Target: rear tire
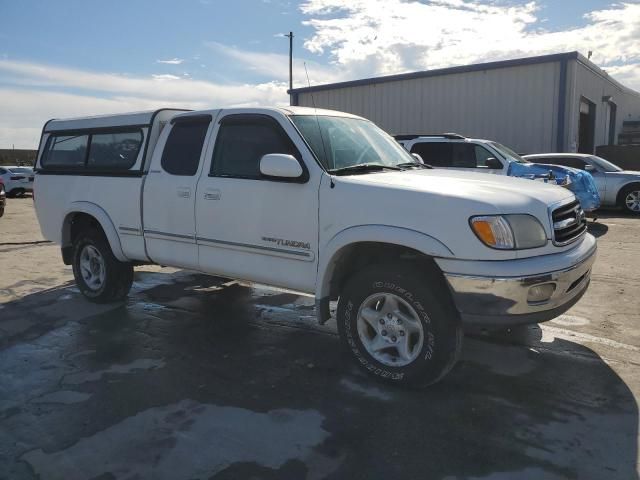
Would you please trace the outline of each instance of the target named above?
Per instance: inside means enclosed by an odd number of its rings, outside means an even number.
[[[125,298],[129,292],[133,281],[133,267],[131,263],[120,262],[114,255],[103,233],[93,228],[81,231],[73,244],[73,260],[72,264],[75,281],[82,294],[90,301],[97,303],[107,303],[119,301]]]
[[[625,212],[635,215],[640,215],[640,184],[635,184],[626,187],[620,192],[619,203]]]
[[[439,272],[419,270],[413,266],[400,263],[372,265],[356,273],[347,281],[339,300],[337,314],[338,328],[341,339],[360,367],[377,378],[392,383],[416,387],[425,387],[438,381],[450,371],[459,356],[462,342],[462,329],[459,316],[454,308],[447,288]]]

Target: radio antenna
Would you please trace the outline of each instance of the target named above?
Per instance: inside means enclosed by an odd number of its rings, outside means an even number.
[[[324,158],[328,164],[328,160],[327,152],[323,136],[321,127],[320,125],[312,89],[309,92],[311,97],[312,103],[314,110],[315,117],[322,146]],[[304,67],[308,85],[309,88],[311,88],[306,62],[304,62]],[[330,188],[334,189],[335,185],[332,176],[328,171],[330,180]]]

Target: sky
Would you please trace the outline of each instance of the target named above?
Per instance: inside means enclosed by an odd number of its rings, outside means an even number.
[[[288,105],[288,40],[283,34],[294,31],[294,87],[474,63],[570,51],[593,52],[591,60],[625,85],[640,91],[640,1],[564,0],[431,0],[307,0],[298,2],[282,0],[108,0],[0,0],[0,148],[36,148],[43,124],[47,119],[174,107],[198,109],[238,106]]]

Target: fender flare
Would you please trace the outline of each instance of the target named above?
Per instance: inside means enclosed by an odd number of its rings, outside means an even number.
[[[616,194],[616,205],[618,205],[623,199],[622,200],[622,195],[623,191],[627,189],[628,187],[637,185],[640,189],[640,180],[634,179],[633,179],[620,186],[617,193]]]
[[[84,201],[77,201],[70,204],[64,216],[61,239],[63,248],[70,243],[69,219],[70,215],[78,213],[84,213],[89,215],[96,219],[102,228],[106,236],[113,254],[119,261],[124,262],[131,261],[124,255],[119,236],[114,225],[106,211],[99,206],[93,203]]]
[[[385,225],[361,225],[347,228],[337,233],[320,251],[315,294],[316,302],[323,301],[328,301],[331,280],[337,261],[345,248],[356,243],[365,242],[375,242],[391,244],[410,248],[432,257],[454,257],[453,252],[439,240],[422,232],[400,227]]]

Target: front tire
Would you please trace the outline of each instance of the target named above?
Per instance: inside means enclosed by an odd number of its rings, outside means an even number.
[[[74,243],[73,250],[73,261],[72,265],[75,281],[82,294],[90,301],[97,303],[107,303],[119,301],[125,298],[129,292],[133,281],[133,267],[131,263],[120,262],[114,255],[104,235],[95,229],[88,229],[81,232]]]
[[[640,184],[634,184],[623,189],[620,194],[620,205],[624,210],[625,212],[636,215],[640,215]]]
[[[357,273],[347,281],[339,300],[337,315],[340,337],[361,368],[378,378],[388,382],[417,387],[425,387],[438,381],[453,367],[461,351],[462,331],[459,316],[453,307],[447,287],[438,272],[429,269],[422,271],[410,265],[394,264],[374,265]]]

